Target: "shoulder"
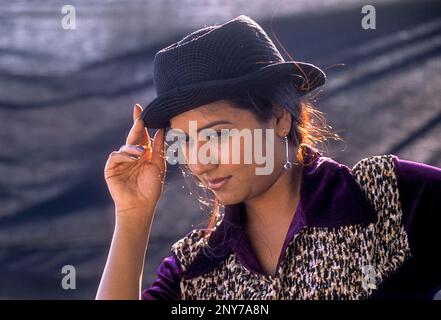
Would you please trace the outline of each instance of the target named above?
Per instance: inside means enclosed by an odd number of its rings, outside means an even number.
[[[390,154],[370,156],[363,158],[351,167],[336,161],[328,157],[321,157],[312,167],[308,168],[305,183],[309,185],[306,196],[312,198],[306,201],[308,211],[309,220],[314,219],[314,225],[318,225],[318,221],[324,221],[319,225],[326,225],[339,226],[343,224],[361,224],[377,221],[386,205],[400,216],[400,210],[398,200],[398,188],[394,156]]]
[[[385,176],[390,176],[396,178],[401,185],[406,184],[424,184],[430,187],[439,187],[441,182],[441,170],[440,168],[423,163],[399,158],[396,154],[386,154],[384,155],[378,155],[367,157],[362,159],[353,166],[352,171],[362,180],[366,181],[368,177],[367,173],[369,173],[369,179],[375,178],[379,179]]]
[[[171,245],[171,254],[165,257],[158,266],[156,271],[158,275],[151,285],[151,286],[143,290],[141,296],[142,300],[175,300],[181,298],[181,292],[180,283],[185,273],[194,260],[198,252],[205,244],[204,238],[205,240],[207,237],[207,229],[193,229],[180,239]]]
[[[364,158],[355,164],[352,169],[352,173],[359,184],[366,194],[380,193],[384,194],[392,188],[398,193],[397,196],[403,205],[403,210],[405,216],[419,207],[424,207],[426,213],[437,211],[441,208],[438,198],[441,193],[441,168],[424,163],[402,159],[393,154],[386,154]],[[438,207],[435,208],[435,202]]]
[[[216,223],[214,227],[210,229],[206,228],[198,229],[194,229],[188,233],[182,238],[177,241],[171,246],[171,250],[174,256],[179,260],[183,273],[182,277],[188,279],[196,277],[210,272],[226,259],[231,253],[239,234],[235,228],[233,228],[230,220],[225,221],[225,210],[221,210],[218,214]]]
[[[400,201],[402,205],[405,227],[412,237],[416,234],[416,230],[429,230],[434,227],[438,228],[441,227],[441,202],[439,199],[441,192],[441,168],[424,163],[409,160],[401,159],[397,156],[394,156],[395,169],[400,196]]]
[[[441,203],[438,198],[441,193],[441,169],[424,163],[402,159],[398,156],[393,154],[374,156],[361,159],[351,170],[356,180],[365,194],[374,205],[377,210],[382,207],[389,206],[394,203],[400,207],[402,214],[402,219],[405,230],[409,233],[412,239],[424,229],[428,230],[435,225],[438,229],[441,223]]]
[[[411,187],[411,185],[417,186],[423,184],[427,188],[440,188],[441,184],[441,168],[424,163],[404,159],[400,159],[398,156],[394,156],[394,160],[396,167],[396,173],[401,184],[406,186]]]
[[[171,251],[174,255],[179,261],[183,272],[187,271],[189,267],[195,259],[201,249],[207,245],[209,236],[209,229],[194,229],[189,232],[183,237],[174,243],[171,247]]]
[[[377,212],[385,202],[397,202],[398,196],[398,185],[397,181],[395,156],[391,154],[385,154],[383,155],[377,155],[366,157],[357,162],[351,169],[351,173],[370,202],[374,207]]]
[[[386,154],[382,155],[375,155],[364,158],[360,160],[353,166],[351,170],[355,177],[363,183],[369,181],[375,181],[384,178],[384,176],[394,176],[396,171],[396,156],[391,154]]]
[[[141,300],[173,300],[180,299],[181,295],[180,286],[180,282],[182,275],[182,270],[179,262],[174,255],[169,255],[163,259],[157,268],[157,276],[151,285],[151,286],[143,290],[141,294]]]

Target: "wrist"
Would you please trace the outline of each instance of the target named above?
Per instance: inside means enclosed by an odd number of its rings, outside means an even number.
[[[127,228],[133,230],[145,230],[146,228],[150,228],[153,219],[154,213],[154,209],[150,208],[132,208],[130,209],[115,209],[115,218],[116,226]]]

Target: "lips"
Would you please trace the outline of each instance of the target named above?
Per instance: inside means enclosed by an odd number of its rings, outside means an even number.
[[[226,176],[228,177],[224,177],[208,180],[208,184],[209,188],[214,189],[218,189],[222,187],[228,180],[232,176]]]

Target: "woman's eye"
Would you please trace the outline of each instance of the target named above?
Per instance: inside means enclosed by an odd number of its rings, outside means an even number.
[[[220,136],[220,132],[212,132],[210,135],[210,137],[215,138],[219,138]]]
[[[214,142],[218,142],[219,143],[223,141],[223,138],[228,138],[229,134],[229,131],[227,130],[223,130],[221,131],[217,131],[210,134],[209,137],[212,138],[213,143]]]
[[[210,132],[207,136],[206,134],[205,138],[200,140],[201,141],[216,143],[220,143],[226,140],[224,139],[230,136],[228,129],[224,131],[220,131]],[[184,136],[179,139],[180,146],[181,145],[193,146],[195,142],[193,138],[189,136]]]
[[[179,139],[179,143],[181,146],[188,145],[186,146],[190,145],[193,145],[194,141],[194,139],[188,136],[184,136]]]

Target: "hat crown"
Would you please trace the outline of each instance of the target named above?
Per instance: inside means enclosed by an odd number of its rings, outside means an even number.
[[[202,82],[235,78],[254,72],[268,65],[285,61],[271,40],[260,26],[249,17],[242,15],[222,25],[205,27],[189,34],[179,41],[168,46],[157,52],[154,59],[153,81],[156,94],[160,95],[171,90]]]

